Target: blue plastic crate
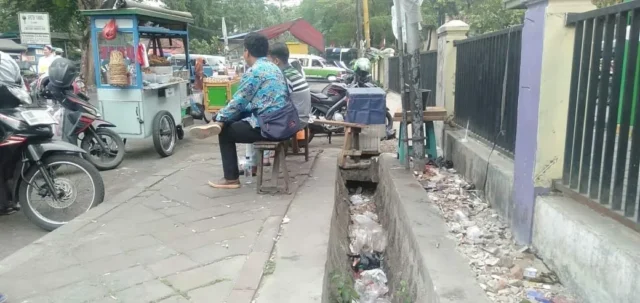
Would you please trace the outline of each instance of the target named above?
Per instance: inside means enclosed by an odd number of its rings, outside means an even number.
[[[386,114],[386,93],[383,89],[376,87],[372,88],[348,88],[347,93],[348,99],[347,114],[345,118],[346,122],[356,123],[369,125],[376,124],[385,124]]]

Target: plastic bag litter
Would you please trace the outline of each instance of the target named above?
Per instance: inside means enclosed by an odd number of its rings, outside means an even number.
[[[359,256],[353,257],[352,267],[355,272],[359,272],[368,270],[377,269],[382,267],[383,258],[382,253],[378,252],[369,253],[367,252],[362,252]]]
[[[59,109],[54,112],[53,112],[52,117],[53,115],[54,120],[58,122],[58,124],[52,125],[53,130],[54,138],[59,139],[62,137],[63,120],[64,114],[64,109],[65,108],[61,107]],[[53,109],[54,108],[49,108],[48,111],[53,111]]]
[[[357,255],[363,252],[384,252],[388,241],[386,233],[380,224],[374,221],[370,218],[364,215],[357,215],[352,216],[353,224],[349,226],[350,248],[352,254]]]
[[[354,287],[359,296],[358,303],[376,303],[379,298],[387,294],[389,290],[387,286],[387,278],[385,273],[380,269],[373,269],[371,270],[363,271],[360,276],[360,278],[355,281]]]
[[[354,205],[359,205],[370,202],[370,199],[367,197],[362,196],[364,195],[359,194],[355,194],[350,197],[350,202]]]

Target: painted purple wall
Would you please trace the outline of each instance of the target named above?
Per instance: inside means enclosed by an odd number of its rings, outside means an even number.
[[[538,119],[543,48],[545,13],[548,2],[544,0],[528,4],[523,27],[520,76],[520,87],[518,101],[518,112],[515,154],[513,195],[514,211],[511,224],[515,239],[518,243],[527,244],[531,243],[535,197],[536,193],[533,178],[537,144]]]

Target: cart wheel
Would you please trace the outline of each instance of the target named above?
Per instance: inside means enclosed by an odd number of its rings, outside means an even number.
[[[175,147],[177,138],[175,121],[170,113],[166,111],[160,111],[154,117],[152,126],[153,130],[153,140],[156,151],[159,154],[163,157],[167,157],[173,154]]]
[[[185,132],[184,131],[182,126],[180,125],[176,126],[177,139],[178,138],[180,140],[184,139]]]

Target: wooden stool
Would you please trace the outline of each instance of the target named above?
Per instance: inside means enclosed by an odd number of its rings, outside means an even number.
[[[259,141],[252,144],[256,150],[258,156],[257,185],[257,194],[270,193],[284,193],[289,194],[289,186],[290,180],[285,158],[286,154],[286,141]],[[263,186],[263,176],[264,170],[263,163],[264,151],[271,151],[275,151],[274,161],[272,167],[272,186]],[[281,168],[284,176],[284,188],[279,188],[278,183],[279,175]]]
[[[345,137],[343,146],[339,160],[338,166],[345,169],[346,162],[348,157],[352,157],[358,158],[363,154],[360,148],[360,134],[362,129],[366,127],[366,125],[354,123],[336,121],[328,120],[316,120],[312,123],[320,125],[326,125],[339,126],[344,127],[345,131]]]
[[[287,155],[304,155],[305,157],[305,162],[307,162],[309,158],[309,139],[310,131],[308,126],[306,126],[303,130],[305,134],[303,141],[305,145],[301,148],[304,148],[304,152],[300,152],[299,140],[297,140],[297,137],[293,137],[290,141],[291,143],[291,147],[292,151],[291,152],[287,152]]]
[[[446,110],[442,107],[427,107],[423,114],[423,120],[425,135],[424,141],[425,147],[425,155],[430,159],[434,160],[438,157],[437,152],[437,146],[435,132],[434,121],[444,121],[446,117]],[[405,149],[404,141],[414,141],[408,138],[404,138],[404,129],[408,127],[408,124],[412,124],[412,119],[411,112],[407,111],[407,124],[402,122],[402,113],[394,113],[394,121],[401,122],[400,125],[397,157],[400,161],[400,163],[404,164],[408,154],[412,154],[412,147],[410,144],[408,150]]]

